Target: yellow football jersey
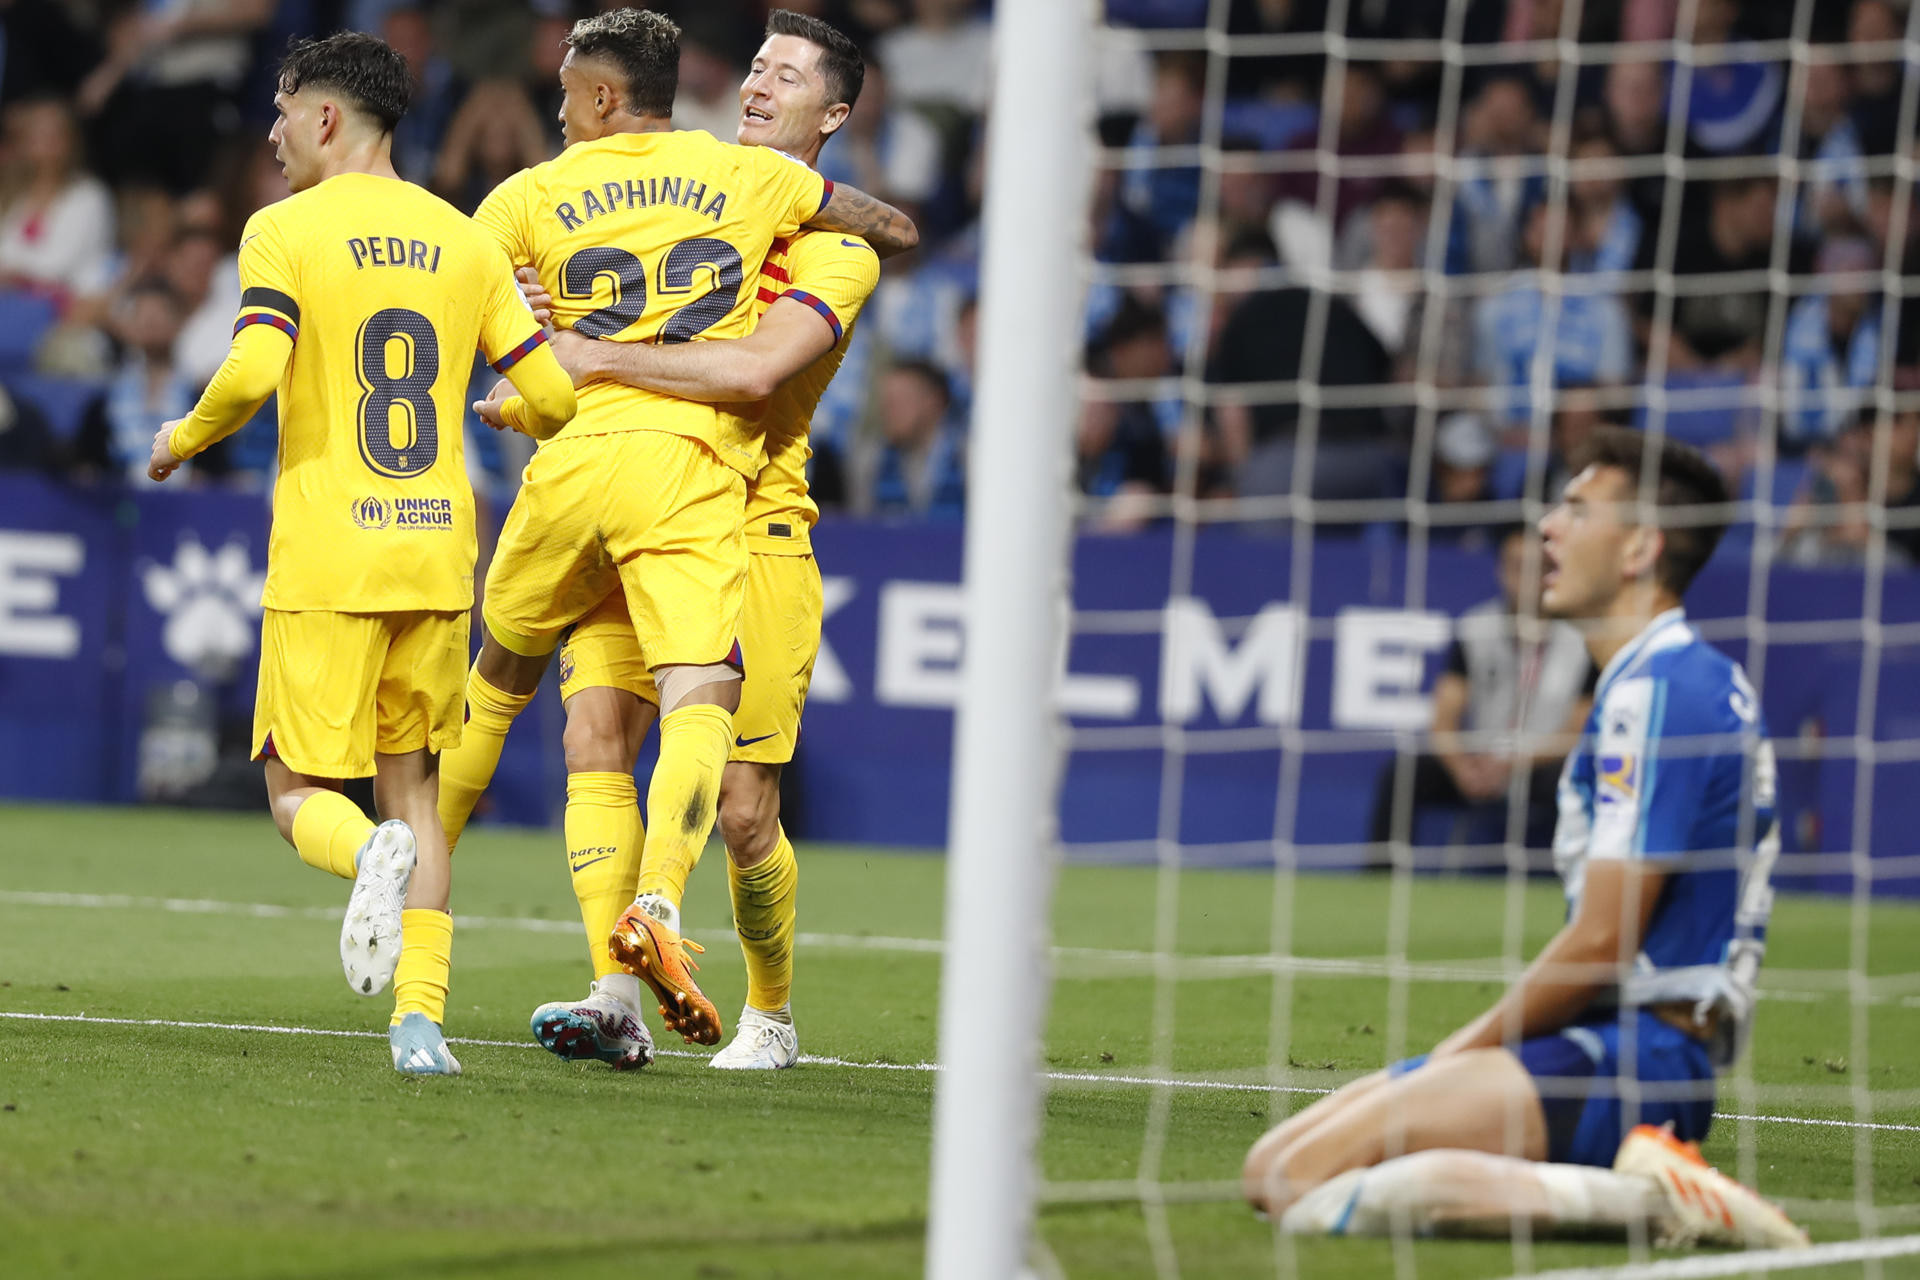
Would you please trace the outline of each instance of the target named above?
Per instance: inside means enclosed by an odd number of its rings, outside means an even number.
[[[761,553],[810,554],[810,531],[818,518],[818,507],[809,495],[805,467],[812,454],[809,442],[810,423],[823,394],[842,364],[859,313],[879,281],[879,258],[864,240],[825,231],[805,231],[775,240],[763,266],[757,293],[756,319],[783,296],[810,306],[832,325],[837,340],[831,349],[780,386],[762,412],[766,461],[749,486],[746,518],[749,550]]]
[[[667,343],[743,336],[750,328],[755,300],[752,284],[774,238],[789,235],[826,205],[833,185],[801,163],[770,148],[750,148],[720,142],[703,131],[616,134],[570,146],[560,156],[508,178],[487,197],[474,216],[516,265],[532,266],[553,295],[554,323],[594,338]],[[635,430],[662,430],[700,440],[728,465],[752,478],[763,460],[759,428],[747,406],[699,404],[607,381],[595,381],[579,389],[577,415],[560,435],[571,437]]]
[[[372,612],[467,609],[473,605],[474,513],[461,442],[475,347],[502,372],[545,341],[521,297],[504,254],[466,216],[420,187],[393,179],[346,173],[256,212],[244,229],[239,255],[242,307],[234,332],[254,324],[270,324],[295,339],[278,391],[279,450],[264,606],[284,611]]]

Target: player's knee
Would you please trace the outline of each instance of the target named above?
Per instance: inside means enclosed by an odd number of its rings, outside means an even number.
[[[269,799],[270,812],[277,829],[289,845],[294,843],[294,821],[299,805],[307,798],[304,793],[297,795],[280,795],[270,794]]]
[[[760,763],[735,761],[728,764],[723,774],[718,809],[719,826],[732,863],[741,870],[750,869],[766,859],[772,852],[779,838],[781,766]]]
[[[1251,1147],[1243,1162],[1241,1183],[1243,1196],[1253,1209],[1264,1212],[1268,1210],[1265,1182],[1267,1172],[1276,1153],[1272,1145],[1263,1140]]]
[[[568,772],[618,772],[632,768],[626,749],[627,736],[618,716],[596,708],[570,705],[563,734],[563,748]]]
[[[758,797],[723,793],[719,810],[719,826],[731,860],[742,869],[748,869],[762,861],[771,853],[777,840],[778,824],[777,808],[764,805]]]
[[[1328,1164],[1309,1142],[1301,1140],[1273,1154],[1259,1178],[1258,1201],[1270,1218],[1277,1219],[1299,1200],[1341,1170]]]
[[[476,665],[479,675],[490,684],[504,693],[515,695],[529,694],[536,691],[552,654],[530,657],[514,651],[501,643],[489,629],[485,634]]]

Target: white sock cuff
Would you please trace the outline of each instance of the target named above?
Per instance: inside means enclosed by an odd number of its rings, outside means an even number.
[[[1362,1178],[1371,1170],[1357,1169],[1342,1173],[1310,1190],[1296,1200],[1281,1216],[1279,1228],[1282,1233],[1312,1235],[1339,1235],[1348,1233],[1360,1199]]]
[[[1541,1163],[1535,1167],[1535,1174],[1548,1199],[1555,1219],[1563,1223],[1579,1223],[1589,1221],[1593,1210],[1593,1198],[1585,1174],[1598,1171],[1572,1165]]]
[[[620,1000],[637,1014],[642,1010],[639,978],[633,974],[615,971],[595,981],[595,990],[609,994]]]

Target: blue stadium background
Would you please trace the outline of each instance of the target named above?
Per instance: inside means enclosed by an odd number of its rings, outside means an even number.
[[[1920,226],[1896,172],[1904,13],[1881,0],[1814,6],[1810,49],[1785,45],[1793,6],[1710,0],[1686,36],[1701,71],[1664,58],[1603,58],[1567,77],[1538,43],[1560,32],[1552,0],[1458,0],[1466,70],[1451,101],[1439,58],[1329,58],[1312,40],[1209,63],[1201,0],[1109,0],[1098,56],[1102,165],[1087,237],[1103,267],[1245,267],[1262,283],[1209,296],[1179,282],[1093,288],[1084,340],[1095,393],[1080,422],[1053,424],[1081,495],[1075,590],[1081,608],[1160,610],[1173,577],[1168,494],[1218,501],[1288,491],[1301,411],[1295,400],[1187,412],[1171,379],[1190,372],[1212,387],[1300,379],[1382,393],[1321,418],[1333,466],[1300,490],[1388,504],[1378,518],[1315,530],[1310,583],[1293,583],[1292,527],[1203,529],[1192,593],[1242,684],[1187,664],[1158,631],[1076,638],[1065,836],[1092,856],[1153,857],[1166,769],[1180,769],[1178,838],[1202,861],[1263,864],[1278,837],[1357,862],[1368,798],[1390,746],[1421,721],[1436,648],[1382,649],[1368,609],[1452,615],[1493,594],[1490,542],[1596,421],[1651,425],[1708,449],[1752,506],[1697,589],[1693,608],[1727,649],[1756,663],[1781,753],[1789,851],[1874,854],[1876,892],[1920,890],[1905,843],[1917,813],[1920,460],[1876,454],[1920,380],[1920,329],[1907,298]],[[184,410],[219,359],[237,300],[230,253],[246,215],[285,192],[266,142],[274,53],[292,35],[351,25],[383,34],[410,57],[418,88],[395,153],[403,172],[469,208],[505,174],[552,153],[558,37],[591,3],[471,0],[15,0],[0,16],[0,792],[40,799],[256,803],[242,759],[274,439],[259,421],[166,493],[139,476],[154,427]],[[972,368],[988,8],[966,0],[816,0],[800,4],[853,32],[874,68],[850,129],[827,147],[822,166],[913,211],[926,244],[889,270],[815,426],[829,653],[794,773],[794,826],[810,837],[924,845],[943,842]],[[686,27],[679,124],[729,133],[764,4],[665,5]],[[557,715],[540,712],[518,729],[494,802],[498,819],[547,822],[559,798]],[[1580,10],[1583,49],[1674,36],[1674,0],[1593,0]],[[1347,6],[1349,38],[1434,39],[1449,15],[1444,0]],[[1324,34],[1325,0],[1276,7],[1234,0],[1228,31],[1248,37]],[[475,484],[496,524],[524,457],[491,433],[470,430]],[[1224,75],[1223,176],[1159,151],[1214,140],[1204,105]],[[1277,813],[1283,740],[1298,729],[1312,740],[1296,808]],[[1289,686],[1285,626],[1241,625],[1275,610],[1311,618],[1303,681]],[[1546,177],[1556,113],[1569,119],[1564,154],[1592,165],[1560,191]],[[1183,680],[1201,691],[1191,719],[1158,736],[1168,687]],[[1844,859],[1798,864],[1800,881],[1842,891],[1853,883]],[[1330,338],[1317,368],[1303,368],[1301,323],[1316,313]],[[1539,269],[1560,272],[1567,298],[1549,306]],[[1532,355],[1545,349],[1548,397],[1536,404]],[[1431,525],[1410,557],[1406,525],[1419,511]],[[1415,836],[1439,844],[1461,830],[1428,822]],[[1307,267],[1331,269],[1331,287],[1301,285]]]

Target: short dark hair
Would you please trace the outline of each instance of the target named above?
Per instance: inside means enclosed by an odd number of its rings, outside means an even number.
[[[907,359],[894,362],[887,372],[898,372],[912,375],[937,392],[944,403],[952,404],[952,387],[948,374],[937,365],[924,359]]]
[[[1710,198],[1717,199],[1724,197],[1733,198],[1743,198],[1762,186],[1775,186],[1775,179],[1763,174],[1742,174],[1723,178],[1712,183],[1710,190]]]
[[[1417,212],[1424,213],[1430,206],[1432,197],[1405,178],[1387,178],[1377,188],[1373,203],[1377,205],[1384,202],[1391,202],[1410,206]]]
[[[149,296],[161,299],[178,312],[184,310],[184,301],[180,294],[164,276],[148,275],[136,279],[126,291],[125,296],[129,302],[137,298]]]
[[[200,225],[187,225],[177,229],[170,242],[170,248],[176,250],[196,242],[210,243],[223,253],[227,250],[231,242],[226,236],[208,226]]]
[[[1656,568],[1660,583],[1679,598],[1714,552],[1727,527],[1724,512],[1693,513],[1690,508],[1723,508],[1730,500],[1727,484],[1718,469],[1694,447],[1670,438],[1655,439],[1642,431],[1625,427],[1597,426],[1572,464],[1575,475],[1590,466],[1616,468],[1625,473],[1632,493],[1637,494],[1649,474],[1658,475],[1653,494],[1657,510],[1654,522],[1663,534],[1663,549]]]
[[[1144,301],[1129,293],[1124,295],[1117,310],[1100,331],[1089,347],[1087,359],[1089,367],[1104,372],[1114,347],[1142,338],[1156,336],[1166,341],[1167,325],[1165,314],[1158,305]]]
[[[1243,258],[1258,257],[1269,263],[1278,263],[1279,254],[1271,235],[1264,226],[1250,226],[1242,224],[1233,229],[1227,241],[1222,260],[1227,261]]]
[[[579,56],[602,58],[615,66],[626,79],[627,109],[634,115],[658,118],[671,118],[677,91],[681,29],[663,14],[644,9],[618,8],[576,22],[563,42]]]
[[[1207,54],[1194,50],[1170,50],[1153,54],[1153,65],[1155,74],[1166,73],[1176,75],[1196,92],[1204,92],[1207,72]]]
[[[866,66],[859,49],[849,37],[832,25],[818,18],[784,9],[775,9],[769,15],[764,32],[764,37],[793,36],[814,44],[820,51],[820,65],[831,102],[847,104],[850,108],[856,103],[864,83]]]
[[[277,87],[281,93],[292,95],[309,86],[337,93],[352,107],[380,125],[382,133],[391,133],[410,105],[412,90],[411,74],[403,56],[383,41],[365,33],[343,31],[318,39],[292,39],[278,71]]]

